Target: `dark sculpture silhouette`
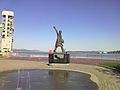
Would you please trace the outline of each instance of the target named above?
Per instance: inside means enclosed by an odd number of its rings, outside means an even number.
[[[62,38],[62,34],[61,36],[62,31],[60,30],[58,31],[54,25],[53,27],[55,30],[57,35],[57,39],[55,45],[54,53],[56,53],[57,48],[60,47],[61,47],[62,53],[66,52],[65,51],[63,47],[64,40]]]

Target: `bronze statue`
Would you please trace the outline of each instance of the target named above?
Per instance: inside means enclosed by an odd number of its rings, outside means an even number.
[[[58,31],[55,26],[52,27],[55,29],[57,36],[57,40],[56,40],[54,52],[56,53],[57,48],[60,47],[61,47],[62,53],[66,52],[65,51],[63,47],[64,40],[62,38],[62,34],[61,36],[62,31],[60,30]]]

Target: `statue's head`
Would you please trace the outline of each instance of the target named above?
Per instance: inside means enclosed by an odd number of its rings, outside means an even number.
[[[59,33],[62,33],[61,29],[60,31],[59,29]]]

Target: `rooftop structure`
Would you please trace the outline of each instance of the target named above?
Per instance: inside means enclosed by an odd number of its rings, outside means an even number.
[[[14,12],[10,11],[2,11],[2,24],[0,24],[0,30],[1,28],[0,33],[0,51],[1,53],[8,52],[12,52],[13,44],[13,36],[14,28],[13,24],[14,18]]]

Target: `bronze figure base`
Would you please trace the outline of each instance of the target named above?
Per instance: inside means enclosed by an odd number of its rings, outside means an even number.
[[[51,53],[53,54],[49,54],[49,64],[53,64],[51,63],[58,64],[68,64],[70,61],[70,54],[62,53]]]

